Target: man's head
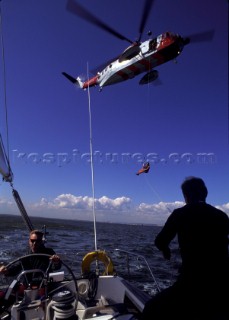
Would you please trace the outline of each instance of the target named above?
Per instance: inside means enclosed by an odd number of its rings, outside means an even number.
[[[40,231],[38,230],[34,230],[30,232],[29,243],[30,248],[33,253],[35,253],[39,251],[39,248],[43,246],[43,233]]]
[[[181,187],[186,203],[191,203],[198,202],[200,201],[205,202],[206,198],[208,194],[208,191],[203,180],[201,178],[193,177],[189,177],[185,179],[181,186]]]

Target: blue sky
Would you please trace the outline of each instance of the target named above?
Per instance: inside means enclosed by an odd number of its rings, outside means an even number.
[[[90,97],[92,117],[92,143],[94,154],[94,177],[96,217],[98,221],[133,223],[151,223],[162,224],[173,209],[184,204],[180,186],[184,178],[191,175],[203,177],[210,192],[207,201],[229,213],[228,191],[229,187],[228,79],[228,2],[224,0],[217,1],[177,0],[155,0],[142,39],[148,39],[146,33],[151,30],[154,37],[168,30],[185,36],[212,29],[216,30],[212,42],[189,43],[175,62],[171,61],[157,68],[161,84],[138,85],[142,75],[132,80],[104,88],[102,92],[95,88],[90,88]],[[3,75],[1,73],[1,110],[0,129],[5,145],[9,145],[10,162],[14,176],[14,186],[18,191],[30,216],[92,220],[92,197],[91,168],[89,160],[90,144],[88,93],[75,87],[62,76],[62,70],[76,76],[87,77],[88,72],[121,53],[129,44],[116,38],[67,11],[65,0],[19,0],[1,0],[1,7],[4,43],[9,139],[7,143],[4,107]],[[81,4],[120,33],[133,40],[137,39],[143,4],[141,0],[108,1],[104,0],[78,0]],[[10,184],[1,181],[0,188],[0,213],[19,213],[12,198]],[[146,159],[152,160],[149,174],[135,175]],[[203,161],[202,153],[207,155]],[[4,66],[1,59],[1,71]]]

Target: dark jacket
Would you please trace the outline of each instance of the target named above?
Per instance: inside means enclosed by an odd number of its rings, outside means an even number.
[[[29,250],[26,254],[31,256],[25,256],[25,258],[21,257],[20,260],[8,268],[7,276],[15,276],[19,274],[22,270],[22,267],[24,270],[39,269],[45,272],[47,269],[49,265],[50,261],[48,256],[36,256],[36,254],[44,254],[49,255],[51,256],[55,254],[55,251],[51,248],[47,248],[43,246],[39,248],[39,252],[33,253]],[[52,271],[57,270],[61,268],[61,262],[57,263],[54,263],[50,264],[50,271]],[[32,256],[35,255],[34,257]]]
[[[181,208],[174,210],[167,220],[167,221],[161,231],[157,236],[155,240],[155,244],[160,251],[168,251],[170,242],[177,236],[182,260],[181,279],[190,282],[195,281],[195,284],[198,280],[209,282],[209,277],[217,277],[217,283],[228,274],[228,246],[229,224],[229,218],[223,211],[219,210],[212,206],[203,202],[188,204]]]

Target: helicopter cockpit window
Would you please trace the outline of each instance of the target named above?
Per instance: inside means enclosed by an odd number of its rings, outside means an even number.
[[[155,38],[151,40],[149,44],[149,50],[155,50],[157,46],[157,38]]]
[[[171,37],[172,34],[169,32],[165,32],[163,35],[162,39],[165,39]]]

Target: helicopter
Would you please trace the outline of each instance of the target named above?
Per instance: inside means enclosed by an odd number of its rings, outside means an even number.
[[[129,42],[130,44],[118,57],[106,63],[98,70],[94,76],[85,81],[79,76],[76,78],[65,72],[61,72],[65,77],[80,88],[85,90],[89,87],[99,86],[99,92],[104,87],[132,79],[142,73],[145,73],[138,83],[142,85],[155,81],[159,77],[159,73],[154,68],[159,66],[171,60],[175,60],[181,53],[186,45],[191,42],[208,41],[212,40],[214,34],[214,30],[211,30],[185,37],[175,33],[167,31],[153,38],[149,38],[148,40],[141,42],[142,35],[154,0],[145,0],[142,16],[139,28],[139,38],[135,41],[130,40],[95,16],[74,0],[68,0],[66,8],[69,12],[78,16],[102,29],[120,39]],[[148,36],[152,36],[152,32],[148,32]]]

